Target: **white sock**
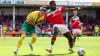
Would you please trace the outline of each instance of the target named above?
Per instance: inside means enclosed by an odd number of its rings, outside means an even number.
[[[50,50],[52,50],[53,46],[54,45],[50,45]]]
[[[31,45],[32,45],[32,43],[28,43]]]
[[[19,48],[15,48],[17,49],[14,51],[18,52]]]

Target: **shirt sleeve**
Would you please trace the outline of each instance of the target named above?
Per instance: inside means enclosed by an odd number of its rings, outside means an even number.
[[[47,19],[48,17],[46,13],[44,16],[44,19]]]
[[[60,8],[62,12],[66,12],[67,9],[64,7],[62,7]]]

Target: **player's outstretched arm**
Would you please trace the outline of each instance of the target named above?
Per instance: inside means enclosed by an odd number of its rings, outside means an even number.
[[[79,10],[85,8],[85,6],[80,6],[82,7],[70,8],[69,8],[65,11],[70,12],[71,12],[75,10]]]

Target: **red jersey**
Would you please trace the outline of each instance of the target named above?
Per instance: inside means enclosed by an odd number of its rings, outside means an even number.
[[[47,11],[49,11],[47,15],[47,19],[54,25],[55,24],[65,24],[62,13],[66,11],[66,8],[62,7],[54,11],[50,10]]]
[[[72,27],[71,25],[72,29],[80,29],[80,20],[78,16],[73,16],[70,20],[70,21],[72,25]]]

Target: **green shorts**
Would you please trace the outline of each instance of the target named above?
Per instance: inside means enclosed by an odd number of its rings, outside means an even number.
[[[30,34],[31,35],[37,32],[36,31],[36,30],[34,25],[29,24],[25,21],[22,26],[21,30],[26,32]]]
[[[3,32],[4,35],[6,35],[6,32]]]
[[[98,32],[95,32],[96,35],[98,35]]]

